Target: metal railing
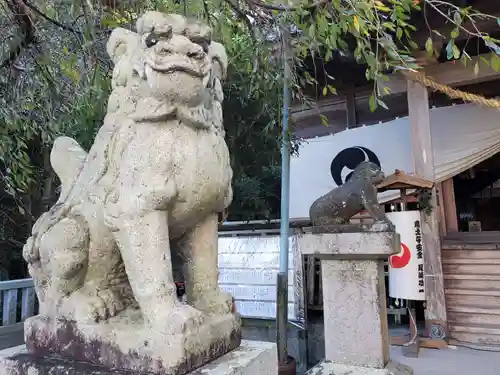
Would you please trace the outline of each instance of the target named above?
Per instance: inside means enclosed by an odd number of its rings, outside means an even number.
[[[34,287],[33,279],[29,278],[27,279],[4,281],[0,282],[0,334],[6,327],[22,323],[27,318],[35,315],[36,299],[36,295]]]

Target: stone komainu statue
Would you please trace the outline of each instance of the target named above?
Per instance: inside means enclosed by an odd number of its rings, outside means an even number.
[[[143,327],[165,335],[192,335],[177,342],[180,349],[174,346],[159,349],[172,366],[185,361],[185,372],[200,364],[203,351],[217,353],[239,345],[238,338],[229,337],[239,330],[239,317],[233,313],[233,297],[218,288],[218,214],[228,207],[232,198],[230,157],[224,138],[221,81],[226,73],[227,57],[223,46],[211,41],[211,30],[205,25],[187,20],[179,15],[148,12],[137,21],[137,33],[120,28],[113,30],[106,48],[115,65],[107,115],[88,154],[72,139],[65,137],[56,139],[51,155],[51,163],[61,182],[61,193],[58,202],[37,220],[23,252],[33,278],[40,303],[40,317],[95,325],[105,320],[110,328],[122,313],[128,312],[138,340],[152,336],[144,333]],[[186,285],[187,305],[178,301],[173,277],[172,256],[180,259],[180,266]],[[212,323],[224,315],[228,317],[222,328]],[[184,358],[196,352],[198,360]],[[38,345],[39,338],[33,338],[31,345]],[[98,361],[105,361],[103,353]]]
[[[315,201],[310,208],[310,216],[313,226],[319,226],[326,227],[349,223],[350,218],[365,209],[374,218],[376,222],[392,225],[386,216],[384,208],[380,206],[378,202],[376,185],[380,183],[385,177],[379,166],[371,162],[362,162],[356,168],[353,173],[351,178],[344,184],[333,189],[329,192]]]

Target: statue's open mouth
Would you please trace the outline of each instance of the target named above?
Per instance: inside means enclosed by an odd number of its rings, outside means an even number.
[[[195,77],[203,78],[203,75],[200,70],[196,70],[191,67],[183,65],[175,64],[170,64],[170,65],[158,67],[159,66],[152,67],[152,70],[165,74],[167,74],[177,72],[181,72],[186,73]]]
[[[146,59],[145,65],[146,75],[150,74],[154,72],[165,74],[169,74],[177,72],[185,73],[194,77],[202,78],[206,75],[203,71],[202,67],[188,59],[184,57],[172,56],[175,58],[170,58]]]
[[[185,56],[176,55],[166,56],[149,56],[144,60],[134,66],[134,70],[143,81],[144,85],[149,86],[157,94],[148,96],[138,101],[135,113],[131,116],[136,122],[149,121],[164,121],[175,114],[177,109],[177,103],[172,103],[161,96],[162,92],[175,96],[176,88],[172,87],[172,83],[168,77],[169,74],[180,73],[193,78],[195,81],[199,81],[200,87],[206,87],[211,77],[208,65],[201,61],[193,60]],[[198,100],[198,96],[193,96],[194,101]],[[183,104],[190,106],[191,102]],[[190,100],[185,98],[183,100]]]

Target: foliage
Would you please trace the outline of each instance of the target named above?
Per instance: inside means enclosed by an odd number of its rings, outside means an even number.
[[[281,158],[280,153],[281,90],[283,84],[279,65],[269,63],[265,68],[252,72],[255,56],[252,39],[239,22],[227,22],[228,30],[220,30],[222,35],[232,36],[232,43],[226,43],[230,61],[227,80],[224,85],[225,97],[224,107],[226,138],[230,150],[235,178],[234,185],[234,199],[229,211],[229,220],[247,220],[276,218],[279,212]]]
[[[307,85],[324,85],[321,90],[324,96],[336,93],[335,78],[324,67],[328,62],[341,57],[364,66],[366,79],[374,82],[374,91],[369,103],[374,111],[379,105],[387,108],[381,99],[378,82],[387,80],[387,74],[396,70],[419,70],[423,63],[416,58],[421,55],[419,50],[425,50],[429,56],[440,55],[440,46],[443,42],[447,60],[460,60],[465,64],[472,59],[465,48],[470,40],[476,37],[493,52],[487,62],[495,71],[500,71],[500,40],[480,30],[477,23],[491,20],[500,26],[500,20],[496,16],[483,13],[468,6],[455,4],[464,2],[437,0],[303,0],[294,2],[294,7],[277,5],[273,0],[223,0],[219,1],[205,0],[187,0],[155,5],[171,11],[188,13],[195,17],[203,18],[217,29],[219,37],[228,47],[239,40],[232,37],[235,23],[240,28],[246,28],[248,36],[252,36],[252,42],[249,48],[253,54],[253,65],[246,59],[247,70],[257,71],[269,69],[269,47],[287,43],[283,35],[292,34],[291,42],[293,66],[301,67],[308,56],[321,57],[321,64],[327,78],[325,82],[319,82],[312,74],[293,74],[292,85],[295,99],[310,102],[303,89]],[[428,37],[424,44],[413,38],[417,35],[416,18],[423,14]],[[444,29],[433,27],[429,18],[441,18],[445,25]],[[460,45],[456,41],[466,38],[465,47]],[[473,68],[477,75],[480,65],[476,63]]]
[[[328,62],[340,56],[364,66],[366,79],[374,82],[370,104],[371,110],[375,110],[379,105],[387,109],[381,98],[378,82],[387,80],[387,73],[399,70],[419,70],[423,63],[417,59],[421,49],[425,49],[429,57],[439,55],[439,45],[444,42],[447,60],[461,60],[465,65],[472,57],[464,50],[470,39],[477,38],[491,50],[491,57],[485,62],[497,71],[500,71],[500,40],[480,31],[477,22],[490,20],[500,25],[500,20],[495,16],[482,13],[468,6],[457,6],[454,1],[431,0],[368,0],[320,0],[316,2],[302,1],[294,8],[288,8],[254,0],[247,0],[251,4],[280,17],[281,24],[293,25],[296,35],[292,43],[295,53],[295,65],[300,66],[307,56],[321,56],[323,68]],[[307,100],[300,89],[306,84],[325,85],[321,91],[324,96],[336,93],[336,89],[331,82],[336,79],[325,70],[326,82],[318,82],[316,78],[306,73],[304,77],[294,76],[294,96],[300,100]],[[429,37],[424,45],[419,45],[414,39],[418,31],[414,24],[415,16],[423,14]],[[445,31],[433,28],[427,18],[430,13],[441,18],[446,24]],[[462,49],[456,42],[459,36],[468,40]],[[478,73],[479,63],[472,68]]]
[[[22,277],[25,268],[22,263],[20,250],[36,218],[54,202],[57,196],[57,180],[50,166],[50,152],[53,140],[60,135],[68,135],[78,140],[87,149],[92,142],[97,128],[101,124],[106,107],[106,101],[109,90],[109,65],[103,60],[105,36],[97,37],[91,43],[85,30],[86,21],[70,16],[66,5],[46,3],[41,10],[30,4],[29,18],[36,33],[36,39],[28,44],[23,44],[23,49],[18,56],[8,51],[10,42],[0,46],[0,61],[9,63],[4,69],[0,69],[0,172],[1,179],[0,192],[1,209],[0,216],[0,258],[4,266],[10,265],[13,274]],[[27,12],[27,8],[19,9],[12,6],[22,2],[16,1],[0,3],[6,13],[0,13],[0,20],[7,26],[4,30],[7,42],[15,41],[22,28],[17,18],[16,10]],[[59,25],[72,25],[63,30]]]
[[[94,4],[92,9],[87,2],[73,5],[72,14],[64,3],[26,4],[30,6],[30,18],[36,31],[36,42],[22,46],[22,52],[13,59],[9,49],[12,41],[17,41],[17,34],[22,34],[16,15],[6,6],[0,16],[1,25],[7,32],[7,44],[0,44],[0,61],[8,62],[7,66],[0,70],[0,87],[3,94],[0,98],[0,164],[1,182],[0,259],[4,267],[21,261],[20,250],[35,219],[57,199],[57,180],[50,166],[49,159],[52,142],[59,135],[67,135],[75,139],[85,148],[89,148],[105,114],[112,66],[106,55],[104,46],[111,29],[118,26],[131,27],[140,12],[147,8],[167,8],[160,3],[122,4],[124,8],[111,10]],[[230,211],[234,219],[265,218],[276,214],[279,191],[279,161],[280,74],[276,65],[270,64],[267,71],[252,72],[253,61],[252,40],[238,22],[228,22],[215,29],[216,38],[226,42],[231,66],[224,89],[227,100],[224,105],[228,143],[231,150],[234,173],[234,203]],[[252,185],[245,182],[253,180],[258,184],[252,188],[251,200],[245,197]]]
[[[432,204],[432,190],[430,189],[418,189],[417,193],[419,209],[425,213],[426,215],[430,215],[434,209],[433,205]]]

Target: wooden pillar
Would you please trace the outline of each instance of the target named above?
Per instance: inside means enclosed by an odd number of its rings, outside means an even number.
[[[443,202],[443,196],[442,183],[436,183],[437,204],[438,208],[438,221],[441,237],[446,236],[447,232],[446,227],[446,223],[445,212]]]
[[[426,296],[426,307],[425,314],[427,330],[430,337],[438,339],[447,336],[447,319],[441,256],[441,248],[438,218],[439,213],[437,207],[436,190],[434,187],[431,202],[433,209],[431,214],[427,215],[421,210],[422,241],[424,246],[424,276]],[[431,181],[435,180],[430,118],[427,88],[419,83],[409,80],[407,86],[409,113],[409,118],[412,134],[412,139],[414,170],[416,175]]]
[[[453,178],[450,178],[442,182],[442,187],[443,203],[447,234],[451,233],[455,233],[459,231],[458,226],[458,221],[455,198]]]

